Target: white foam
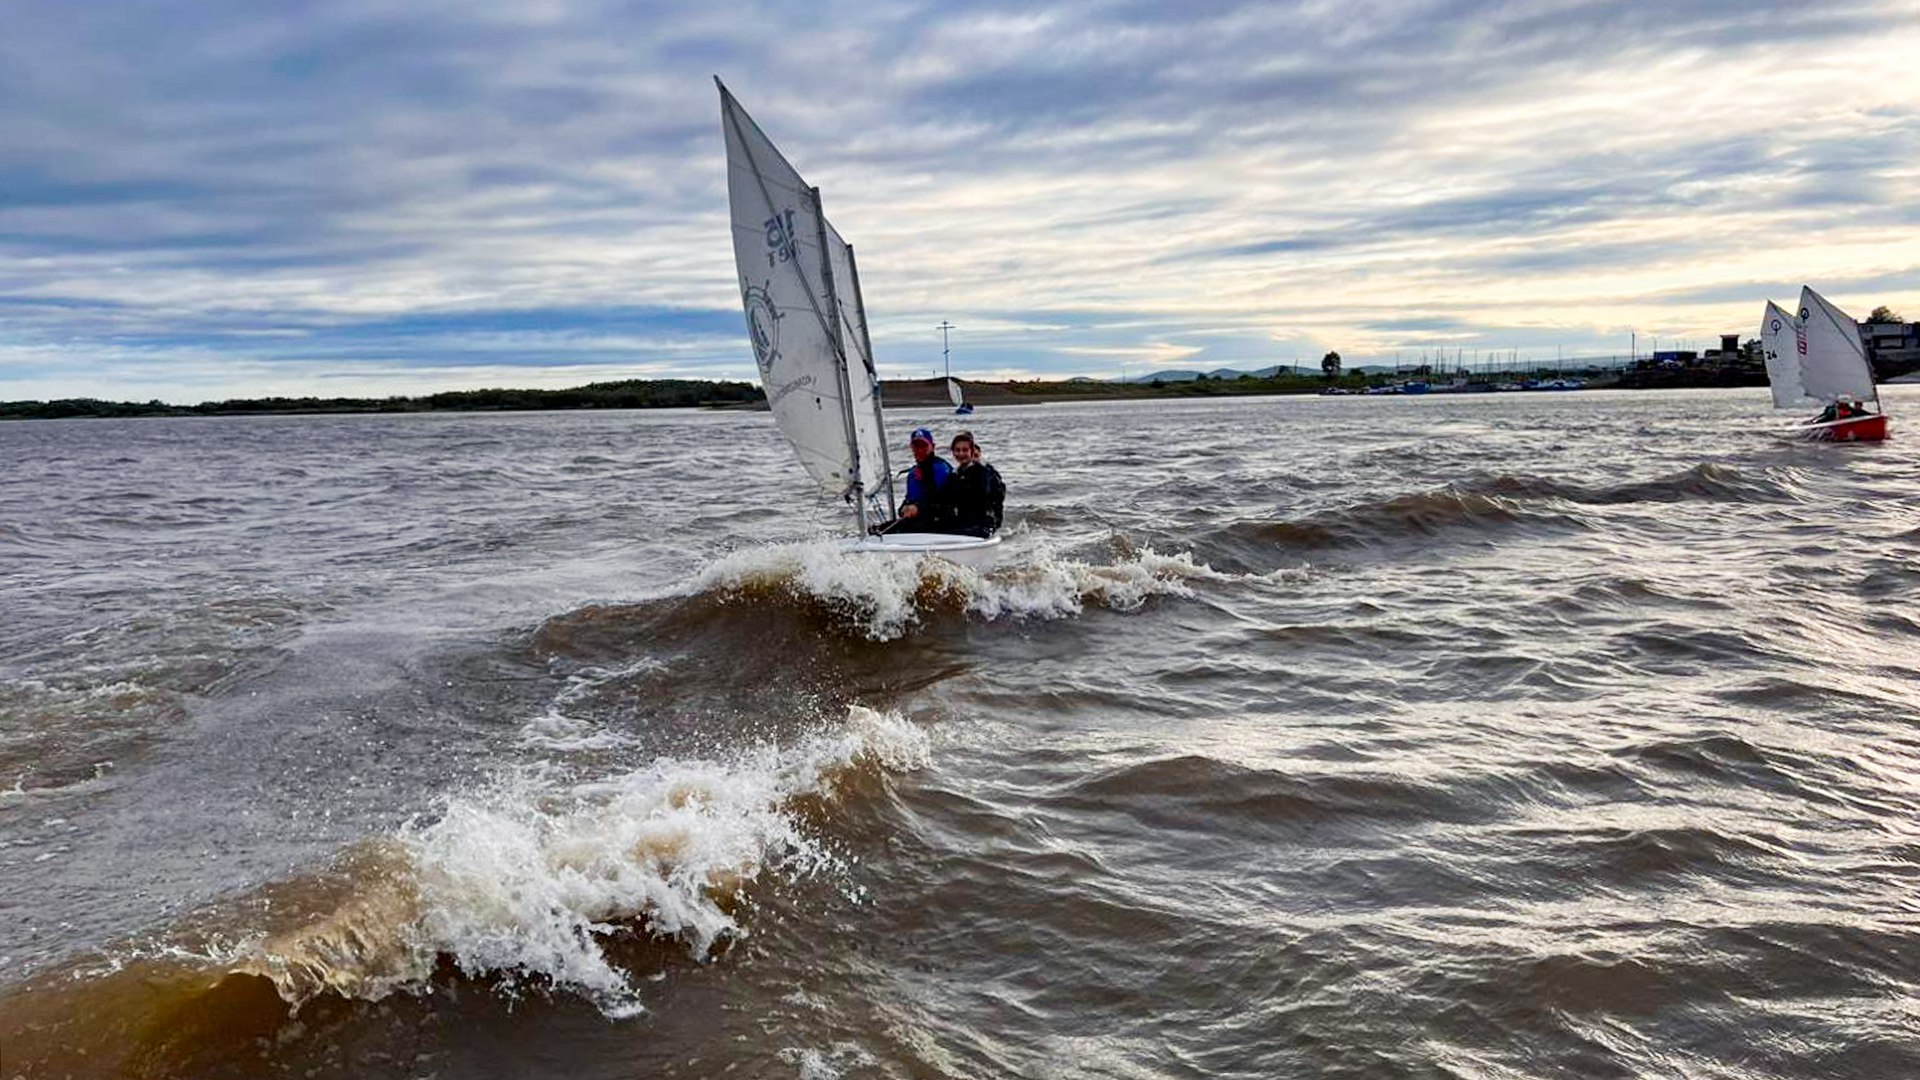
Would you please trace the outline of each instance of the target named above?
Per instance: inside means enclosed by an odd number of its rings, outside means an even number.
[[[827,1051],[814,1048],[788,1047],[780,1050],[778,1056],[784,1062],[798,1067],[797,1080],[840,1080],[848,1069],[870,1069],[877,1065],[877,1059],[863,1049],[852,1043],[837,1042]]]
[[[843,727],[788,747],[766,746],[731,761],[660,760],[640,770],[556,792],[536,776],[518,776],[481,795],[451,798],[438,821],[402,831],[417,887],[417,920],[407,938],[411,954],[446,955],[468,974],[532,977],[585,994],[611,1016],[631,1015],[641,1008],[626,975],[609,962],[597,939],[635,925],[656,936],[680,938],[694,955],[705,957],[720,938],[744,933],[722,904],[743,883],[768,870],[802,876],[838,867],[834,855],[803,830],[790,804],[802,795],[831,795],[840,773],[865,762],[896,772],[922,767],[929,753],[926,735],[898,716],[852,705]]]
[[[899,637],[919,619],[919,599],[925,590],[947,587],[964,596],[966,579],[975,573],[944,560],[867,556],[842,550],[836,542],[801,542],[745,549],[725,556],[709,565],[694,585],[697,591],[727,593],[756,588],[787,592],[795,597],[812,599],[848,617],[876,641]]]
[[[1106,565],[1044,556],[1025,566],[1014,567],[985,579],[985,588],[972,597],[967,609],[990,619],[1004,616],[1054,618],[1079,615],[1090,602],[1120,611],[1135,610],[1157,595],[1192,596],[1191,580],[1221,580],[1228,577],[1197,561],[1188,553],[1165,555],[1149,548],[1128,559]]]
[[[709,565],[693,586],[723,595],[750,590],[770,590],[817,602],[847,618],[855,628],[877,641],[899,638],[918,623],[927,609],[946,604],[984,618],[1063,618],[1080,614],[1089,603],[1129,611],[1158,595],[1191,596],[1191,581],[1227,578],[1186,553],[1164,555],[1150,548],[1110,565],[1093,564],[1040,550],[1021,562],[983,572],[934,557],[912,559],[847,552],[830,542],[775,545],[738,551]]]
[[[656,658],[647,657],[628,664],[609,668],[591,667],[570,675],[565,686],[544,712],[523,726],[520,735],[522,745],[532,749],[564,754],[611,750],[633,743],[630,737],[569,714],[569,708],[589,698],[604,686],[663,668]]]

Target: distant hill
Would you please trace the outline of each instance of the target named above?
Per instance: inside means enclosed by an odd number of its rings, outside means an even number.
[[[1244,378],[1270,379],[1294,373],[1319,377],[1318,365],[1288,365],[1276,364],[1249,371],[1230,368],[1218,368],[1207,372],[1185,369],[1157,370],[1115,381],[1130,383],[1150,384],[1156,381],[1164,384],[1193,381],[1203,378],[1218,380],[1232,380]]]

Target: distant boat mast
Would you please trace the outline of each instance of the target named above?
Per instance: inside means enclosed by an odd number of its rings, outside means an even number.
[[[948,334],[953,329],[959,328],[944,320],[935,328],[941,330],[943,343],[943,361],[946,378],[951,379],[950,355]]]

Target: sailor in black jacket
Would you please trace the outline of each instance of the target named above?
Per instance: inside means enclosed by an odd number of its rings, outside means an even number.
[[[1002,523],[1005,486],[996,469],[982,461],[979,448],[970,432],[962,431],[954,436],[949,446],[956,465],[939,492],[940,508],[938,532],[987,537],[992,536]]]

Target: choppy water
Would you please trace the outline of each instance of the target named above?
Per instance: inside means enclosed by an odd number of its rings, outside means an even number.
[[[989,572],[849,560],[822,543],[832,512],[795,496],[767,415],[656,413],[98,421],[0,424],[0,1074],[37,1076],[1522,1077],[1901,1077],[1920,1072],[1920,432],[1874,448],[1790,442],[1760,391],[1080,405],[985,410],[968,421],[1011,484],[1009,560]],[[1890,412],[1920,418],[1920,394],[1890,390]]]

